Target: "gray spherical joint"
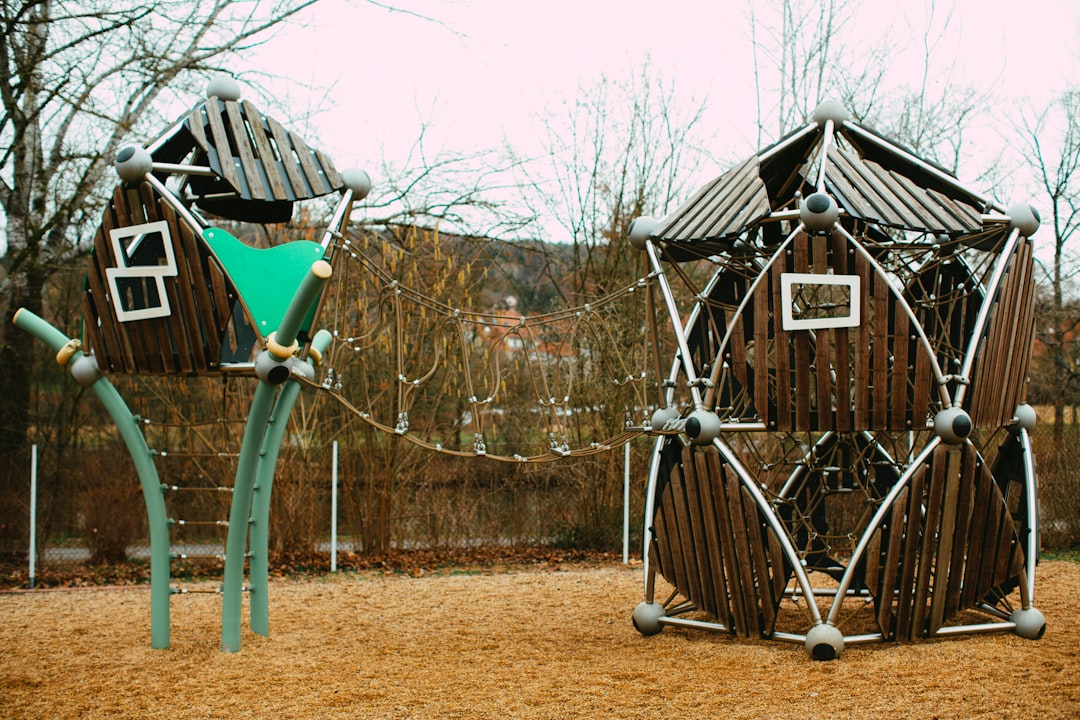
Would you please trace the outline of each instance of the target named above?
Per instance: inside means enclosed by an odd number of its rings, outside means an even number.
[[[654,218],[647,216],[641,216],[632,221],[628,231],[628,240],[633,247],[640,250],[645,248],[646,242],[652,235],[660,223]]]
[[[700,408],[693,411],[687,419],[685,429],[686,434],[695,445],[708,445],[719,436],[721,429],[721,422],[716,413]]]
[[[934,417],[934,432],[944,443],[952,445],[962,444],[972,431],[973,425],[970,416],[962,408],[953,407],[940,410]]]
[[[283,384],[291,376],[291,364],[288,359],[283,361],[277,359],[267,351],[262,351],[256,356],[254,367],[256,375],[261,381],[274,386]]]
[[[799,208],[800,220],[808,232],[822,232],[832,228],[839,216],[839,209],[834,199],[826,193],[815,192],[805,198]]]
[[[241,85],[231,76],[224,73],[219,73],[212,77],[208,83],[206,91],[207,98],[216,97],[225,101],[238,101],[241,96]]]
[[[676,408],[669,406],[658,408],[652,415],[650,419],[650,425],[652,430],[658,432],[663,430],[669,422],[673,421],[679,418],[680,414]]]
[[[812,119],[821,124],[831,120],[838,125],[850,119],[850,114],[846,108],[840,101],[833,99],[827,99],[819,104],[813,113]]]
[[[71,361],[68,365],[69,371],[76,382],[83,388],[88,388],[102,376],[96,358],[92,355],[86,355],[84,354]]]
[[[1031,205],[1027,203],[1016,203],[1009,207],[1007,214],[1010,219],[1009,228],[1017,230],[1025,237],[1030,237],[1037,231],[1041,223],[1041,219],[1037,210]]]
[[[1014,611],[1009,620],[1015,624],[1014,633],[1025,639],[1038,640],[1042,638],[1046,629],[1046,623],[1044,615],[1034,607],[1020,608]]]
[[[666,615],[663,606],[659,603],[648,601],[643,601],[636,606],[632,615],[632,621],[635,628],[644,636],[651,636],[660,633],[663,628],[663,624],[659,620]]]
[[[1024,403],[1017,406],[1014,412],[1015,422],[1015,427],[1022,429],[1030,433],[1033,431],[1037,423],[1037,414],[1033,407],[1028,404]]]
[[[153,161],[148,151],[138,146],[127,146],[120,149],[115,158],[114,165],[118,174],[124,183],[138,183],[152,170]]]
[[[842,632],[833,625],[825,624],[819,624],[811,629],[806,635],[805,644],[806,651],[812,659],[822,661],[837,659],[842,654],[844,646],[844,638]]]
[[[367,172],[358,168],[351,168],[342,171],[340,174],[345,187],[352,191],[355,199],[363,199],[369,194],[373,186],[372,180]]]

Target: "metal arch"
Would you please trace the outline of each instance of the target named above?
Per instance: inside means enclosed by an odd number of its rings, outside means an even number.
[[[750,494],[759,511],[775,534],[784,554],[790,562],[799,585],[807,599],[807,607],[814,625],[820,625],[823,621],[814,596],[813,587],[799,557],[792,544],[787,529],[777,516],[748,471],[744,468],[732,449],[718,437],[712,444],[718,450],[738,476],[741,484]]]
[[[921,344],[930,361],[943,406],[947,408],[953,405],[946,383],[947,381],[941,370],[936,354],[926,335],[921,323],[904,297],[901,290],[894,286],[881,266],[871,254],[849,233],[840,225],[836,223],[835,228],[848,242],[870,265],[876,275],[884,282],[917,333]]]
[[[855,570],[862,559],[873,533],[877,530],[887,514],[892,508],[901,492],[908,486],[912,477],[919,468],[923,466],[932,453],[943,442],[935,436],[904,471],[884,498],[861,537],[851,557],[837,589],[834,602],[830,608],[827,623],[835,625],[845,597],[854,578]]]

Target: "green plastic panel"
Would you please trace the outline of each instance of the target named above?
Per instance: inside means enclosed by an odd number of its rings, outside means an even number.
[[[204,239],[223,267],[239,293],[241,301],[248,310],[256,330],[264,337],[277,330],[291,301],[312,264],[324,256],[323,246],[311,241],[295,241],[267,249],[251,248],[221,228],[209,228],[203,231]],[[301,329],[306,331],[309,327],[306,322]]]

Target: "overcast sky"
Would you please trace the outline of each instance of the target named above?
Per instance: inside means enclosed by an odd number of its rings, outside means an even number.
[[[360,0],[322,0],[306,18],[307,28],[288,30],[266,46],[252,64],[313,89],[309,96],[295,88],[289,102],[322,108],[312,128],[340,166],[371,164],[375,158],[404,159],[423,121],[429,124],[426,139],[429,148],[465,151],[495,147],[505,137],[518,146],[528,148],[542,130],[538,117],[574,97],[604,74],[613,79],[628,78],[647,56],[658,74],[672,82],[687,103],[708,99],[710,130],[717,132],[719,157],[740,157],[756,149],[756,133],[748,0],[593,2],[589,0],[386,0],[398,12]],[[1042,101],[1070,81],[1080,81],[1080,2],[1075,0],[937,0],[936,27],[953,11],[949,31],[932,55],[938,72],[953,72],[976,87],[994,89],[1003,102]],[[929,1],[864,0],[856,17],[849,18],[839,42],[852,47],[887,35],[890,49],[886,87],[918,81]],[[757,2],[757,12],[766,23],[769,3]]]

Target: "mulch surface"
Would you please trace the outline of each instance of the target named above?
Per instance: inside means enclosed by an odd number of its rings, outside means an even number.
[[[244,634],[241,653],[220,653],[220,598],[214,593],[173,597],[172,644],[168,651],[149,648],[149,594],[144,586],[0,594],[0,717],[9,718],[509,718],[1000,718],[1080,718],[1080,563],[1050,560],[1040,565],[1036,604],[1047,616],[1049,630],[1041,641],[1027,641],[1010,634],[982,635],[914,643],[848,647],[837,662],[812,662],[801,646],[670,628],[655,637],[641,637],[630,624],[630,612],[643,596],[640,568],[603,560],[408,572],[368,570],[271,582],[271,637]]]

